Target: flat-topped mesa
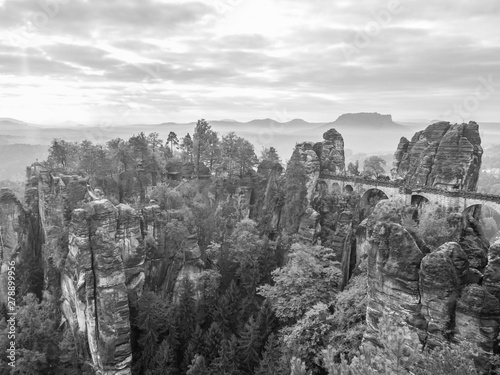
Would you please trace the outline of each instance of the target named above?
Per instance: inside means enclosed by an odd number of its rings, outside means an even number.
[[[478,124],[474,122],[453,125],[448,122],[439,122],[428,126],[425,130],[417,132],[410,141],[403,137],[401,139],[394,157],[392,175],[393,179],[402,179],[410,185],[421,185],[435,187],[448,190],[457,189],[472,191],[476,191],[483,152]]]

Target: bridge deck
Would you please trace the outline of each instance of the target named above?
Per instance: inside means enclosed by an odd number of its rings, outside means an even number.
[[[407,184],[403,181],[395,181],[391,180],[387,181],[383,180],[377,180],[356,176],[339,175],[330,173],[320,173],[320,179],[326,179],[347,182],[372,186],[376,187],[378,186],[382,187],[399,188],[401,193],[410,194],[416,194],[422,192],[440,195],[448,197],[470,199],[500,204],[500,195],[488,194],[462,190],[458,189],[448,190],[432,187],[420,185],[411,185]]]

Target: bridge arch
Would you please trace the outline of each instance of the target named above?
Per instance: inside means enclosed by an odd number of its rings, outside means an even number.
[[[423,195],[417,194],[413,194],[411,197],[411,205],[413,206],[420,207],[427,204],[431,203],[429,199]]]
[[[344,192],[350,194],[354,192],[354,189],[352,185],[348,184],[344,186]]]
[[[369,216],[372,212],[376,205],[379,201],[389,199],[389,196],[382,190],[378,188],[369,188],[362,196],[360,202],[360,208],[361,220]]]

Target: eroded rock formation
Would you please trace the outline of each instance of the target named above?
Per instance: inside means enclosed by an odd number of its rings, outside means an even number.
[[[106,199],[90,202],[86,209],[80,208],[73,211],[69,232],[69,251],[66,264],[62,276],[63,313],[73,327],[87,338],[94,365],[104,374],[129,374],[132,357],[130,341],[130,316],[123,251],[122,242],[123,237],[117,242],[117,228],[118,210]]]
[[[35,251],[40,250],[31,246],[36,236],[32,229],[29,216],[16,196],[8,189],[1,189],[0,192],[0,289],[0,303],[7,304],[8,296],[8,272],[12,262],[17,263],[23,251]]]
[[[430,186],[446,189],[456,188],[475,192],[479,175],[483,151],[477,123],[473,122],[466,124],[457,124],[453,125],[448,122],[439,122],[428,126],[425,130],[417,132],[410,140],[402,137],[395,154],[392,172],[393,178],[405,180],[408,184]]]
[[[498,335],[500,331],[500,302],[495,296],[498,292],[497,280],[498,265],[496,261],[498,250],[496,245],[492,246],[484,284],[470,272],[468,255],[457,242],[448,242],[426,255],[427,249],[423,249],[423,243],[400,224],[405,210],[397,210],[395,202],[385,201],[379,203],[373,215],[358,228],[358,255],[361,259],[367,253],[368,286],[367,328],[364,339],[379,346],[380,335],[378,325],[382,316],[389,316],[395,325],[408,327],[413,334],[417,334],[422,345],[431,348],[442,345],[446,342],[469,342],[481,349],[483,353],[492,353],[498,348]]]
[[[153,204],[142,209],[136,209],[124,204],[114,205],[97,191],[91,191],[86,178],[52,173],[43,169],[39,164],[28,169],[28,179],[24,208],[11,192],[3,190],[0,196],[0,224],[2,228],[2,263],[23,255],[23,250],[40,261],[40,270],[44,280],[40,287],[48,290],[60,300],[64,321],[86,342],[94,368],[102,375],[131,374],[131,333],[129,304],[140,296],[145,286],[163,295],[174,291],[177,274],[195,278],[194,266],[200,258],[196,228],[182,209],[169,210],[168,214],[157,205]],[[4,287],[3,273],[0,277],[0,286]]]
[[[388,222],[378,222],[371,231],[371,246],[368,250],[368,280],[367,329],[364,338],[378,345],[378,322],[383,314],[391,311],[394,320],[402,325],[409,325],[411,321],[420,326],[419,317],[420,302],[419,287],[419,268],[423,255],[412,236],[399,224]]]
[[[357,194],[351,193],[342,194],[340,189],[334,193],[328,191],[326,184],[320,180],[320,173],[331,173],[344,176],[345,169],[344,141],[342,135],[333,128],[323,134],[323,141],[315,143],[309,142],[304,142],[296,145],[294,155],[298,155],[304,167],[306,175],[307,207],[300,223],[299,232],[303,237],[322,245],[334,249],[337,261],[341,262],[341,266],[343,270],[343,280],[341,288],[347,283],[352,265],[355,260],[355,250],[353,250],[354,237],[352,232],[359,219],[359,211],[358,206],[360,198]]]

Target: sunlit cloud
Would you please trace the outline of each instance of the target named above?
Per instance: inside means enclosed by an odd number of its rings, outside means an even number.
[[[372,0],[348,1],[238,0],[174,1],[163,0],[90,2],[81,0],[61,1],[50,10],[31,0],[0,0],[0,73],[3,85],[1,117],[13,117],[32,122],[61,122],[79,117],[78,121],[122,123],[179,121],[188,122],[198,118],[236,118],[243,121],[273,116],[274,108],[286,108],[293,116],[316,122],[331,121],[344,112],[373,111],[393,114],[395,119],[436,118],[474,92],[479,77],[491,74],[500,83],[500,34],[498,29],[499,3],[495,0],[486,0],[480,3],[446,0],[440,2],[404,0],[396,1],[397,11],[390,11],[392,1]],[[498,119],[499,86],[467,120],[494,121]],[[117,107],[127,107],[126,115],[116,112]],[[346,56],[346,46],[355,48]]]

